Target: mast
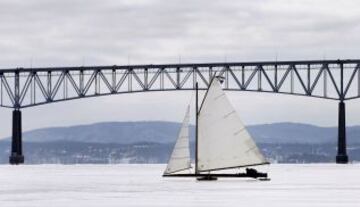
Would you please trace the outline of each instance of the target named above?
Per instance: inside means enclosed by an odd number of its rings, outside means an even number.
[[[196,82],[196,86],[195,90],[196,88],[195,103],[195,109],[196,113],[195,118],[195,126],[196,124],[195,129],[195,174],[198,174],[198,82]]]

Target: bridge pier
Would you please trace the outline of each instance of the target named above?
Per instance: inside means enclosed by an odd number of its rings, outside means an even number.
[[[22,119],[21,112],[19,109],[15,109],[13,112],[12,116],[13,116],[12,136],[11,153],[9,159],[9,163],[13,165],[15,164],[15,165],[24,163],[24,157],[22,153]]]
[[[336,159],[336,163],[340,164],[344,164],[348,163],[348,158],[346,144],[346,121],[345,108],[345,104],[342,100],[339,102],[338,121],[338,149]]]

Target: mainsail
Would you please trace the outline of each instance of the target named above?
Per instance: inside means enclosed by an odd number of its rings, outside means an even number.
[[[166,169],[164,173],[165,174],[169,174],[185,170],[191,168],[190,152],[189,141],[189,132],[190,106],[188,106],[185,117],[182,124],[177,140],[172,153]]]
[[[268,163],[247,131],[244,125],[222,89],[218,79],[214,78],[208,90],[201,107],[198,117],[198,160],[197,167],[199,172],[232,168],[264,164]]]

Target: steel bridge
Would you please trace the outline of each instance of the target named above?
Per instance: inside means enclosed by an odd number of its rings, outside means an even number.
[[[319,60],[303,61],[245,62],[208,63],[186,64],[137,65],[77,67],[20,68],[0,70],[0,107],[13,108],[13,121],[11,155],[8,161],[12,164],[19,164],[24,162],[24,157],[22,151],[22,126],[21,109],[40,105],[91,97],[128,93],[159,91],[194,90],[198,81],[200,89],[207,89],[211,78],[215,75],[225,76],[224,89],[231,91],[246,91],[285,94],[301,96],[306,96],[334,100],[338,101],[338,150],[336,158],[336,163],[347,163],[346,140],[345,101],[360,98],[360,59],[350,60]]]

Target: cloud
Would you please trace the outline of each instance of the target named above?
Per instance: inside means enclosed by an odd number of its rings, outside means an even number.
[[[277,51],[280,58],[289,59],[306,59],[311,56],[318,57],[322,55],[321,50],[329,50],[331,57],[348,53],[346,48],[340,48],[344,45],[359,43],[360,39],[357,34],[359,30],[359,14],[353,9],[360,5],[355,1],[346,1],[346,3],[335,1],[286,1],[282,0],[268,1],[207,1],[203,0],[195,1],[186,0],[164,1],[155,0],[143,1],[122,1],[112,0],[100,1],[90,0],[60,1],[30,0],[25,2],[5,0],[0,2],[0,48],[2,53],[1,60],[2,67],[26,66],[33,58],[33,65],[45,66],[52,65],[80,65],[85,58],[87,64],[126,64],[129,56],[133,63],[166,62],[176,62],[180,53],[185,61],[222,61],[225,55],[234,61],[249,59],[255,60],[272,59]],[[296,56],[287,54],[295,48],[297,52]],[[313,51],[310,55],[309,48]]]
[[[251,0],[213,0],[173,0],[169,1],[153,0],[37,0],[1,0],[0,5],[0,68],[25,67],[37,67],[80,65],[114,65],[129,64],[166,63],[177,63],[181,55],[181,62],[204,62],[231,61],[274,60],[277,55],[278,60],[301,59],[344,58],[358,58],[360,39],[360,14],[358,10],[360,2],[355,0],[340,1],[334,0]],[[148,96],[140,95],[130,99],[139,103],[138,113],[132,114],[126,110],[127,116],[118,119],[137,118],[162,119],[166,116],[148,112],[148,106],[139,102],[153,100],[160,105],[161,95],[153,94]],[[182,113],[173,116],[170,111],[183,106],[185,101],[174,102],[177,96],[169,95],[164,101],[173,103],[167,108],[169,120],[178,120]],[[270,118],[265,121],[304,120],[281,107],[284,112],[283,118]],[[88,107],[92,108],[104,104],[109,100],[124,101],[120,98],[103,99],[89,103]],[[253,116],[244,110],[246,119],[251,123],[261,122],[260,115]],[[301,106],[286,98],[269,96],[269,102],[281,100],[296,106]],[[83,107],[75,101],[68,110],[75,113]],[[72,124],[92,118],[84,115],[84,119],[72,121],[70,116],[65,123]],[[112,114],[113,106],[103,110],[104,114]],[[275,114],[264,110],[258,113],[271,116]],[[35,127],[37,123],[45,123],[37,119],[28,129]],[[61,103],[59,107],[49,106],[49,112],[61,108]],[[323,118],[316,123],[330,124]],[[254,98],[248,104],[257,103],[260,99]],[[108,118],[104,115],[98,114],[102,121]],[[7,122],[7,118],[0,118],[2,122]],[[49,120],[57,121],[48,115]],[[301,99],[300,104],[308,101]],[[264,97],[258,93],[255,97]],[[322,117],[327,117],[325,110]],[[122,103],[124,108],[127,103]]]

